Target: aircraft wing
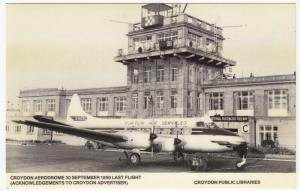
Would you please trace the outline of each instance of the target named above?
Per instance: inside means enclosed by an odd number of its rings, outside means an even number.
[[[88,139],[90,139],[112,143],[123,142],[127,141],[127,137],[120,135],[109,133],[99,132],[91,130],[84,129],[78,128],[72,126],[55,123],[40,122],[27,120],[21,121],[23,120],[14,120],[13,122],[30,126],[34,126],[43,129],[47,129],[53,131],[59,132],[76,136]]]

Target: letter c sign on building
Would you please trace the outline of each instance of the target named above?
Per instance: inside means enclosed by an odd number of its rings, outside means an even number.
[[[248,133],[249,131],[249,125],[248,124],[244,124],[242,127],[243,134],[244,133]]]

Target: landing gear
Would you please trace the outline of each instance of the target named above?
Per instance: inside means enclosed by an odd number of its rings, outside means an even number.
[[[139,165],[141,161],[141,157],[139,153],[137,152],[127,153],[125,150],[124,152],[125,156],[128,161],[131,165],[135,166]]]
[[[236,162],[235,165],[236,169],[241,170],[246,166],[246,162],[247,152],[248,148],[246,143],[239,145],[236,149],[236,150],[238,153],[239,157],[241,157],[241,159]]]
[[[206,171],[207,169],[207,164],[208,160],[206,156],[204,155],[193,155],[191,159],[187,161],[189,165],[191,170],[194,171]]]
[[[130,163],[134,166],[137,166],[140,162],[141,161],[140,156],[138,153],[133,153],[128,157],[130,158],[128,158]]]
[[[241,170],[246,166],[246,158],[242,158],[242,159],[236,162],[235,165],[236,169]]]
[[[173,155],[173,159],[177,162],[185,161],[184,160],[184,156],[182,152],[174,152]]]

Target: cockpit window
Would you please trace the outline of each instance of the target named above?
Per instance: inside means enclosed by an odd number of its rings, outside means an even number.
[[[199,127],[205,127],[205,126],[204,122],[200,121],[198,122],[196,122],[196,126]]]
[[[196,122],[196,126],[202,128],[213,129],[220,128],[213,122],[209,123],[205,123],[201,121],[197,121],[199,122]]]
[[[215,129],[220,128],[213,122],[211,123],[207,123],[206,126],[207,124],[207,128],[211,129]]]

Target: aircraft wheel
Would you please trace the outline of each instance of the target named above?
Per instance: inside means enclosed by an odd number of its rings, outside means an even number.
[[[141,156],[137,153],[132,153],[129,157],[129,162],[133,165],[135,166],[139,164],[141,160],[140,157]]]
[[[207,169],[207,160],[205,158],[199,157],[201,158],[193,158],[190,162],[190,169],[193,171],[206,171]]]
[[[176,162],[180,162],[184,160],[184,156],[183,153],[173,153],[173,157]]]
[[[206,171],[207,169],[207,160],[201,157],[201,158],[198,159],[198,164],[196,168],[197,171]]]
[[[246,164],[246,162],[243,162],[243,158],[242,160],[238,160],[235,164],[235,166],[237,170],[241,170],[245,168]]]

